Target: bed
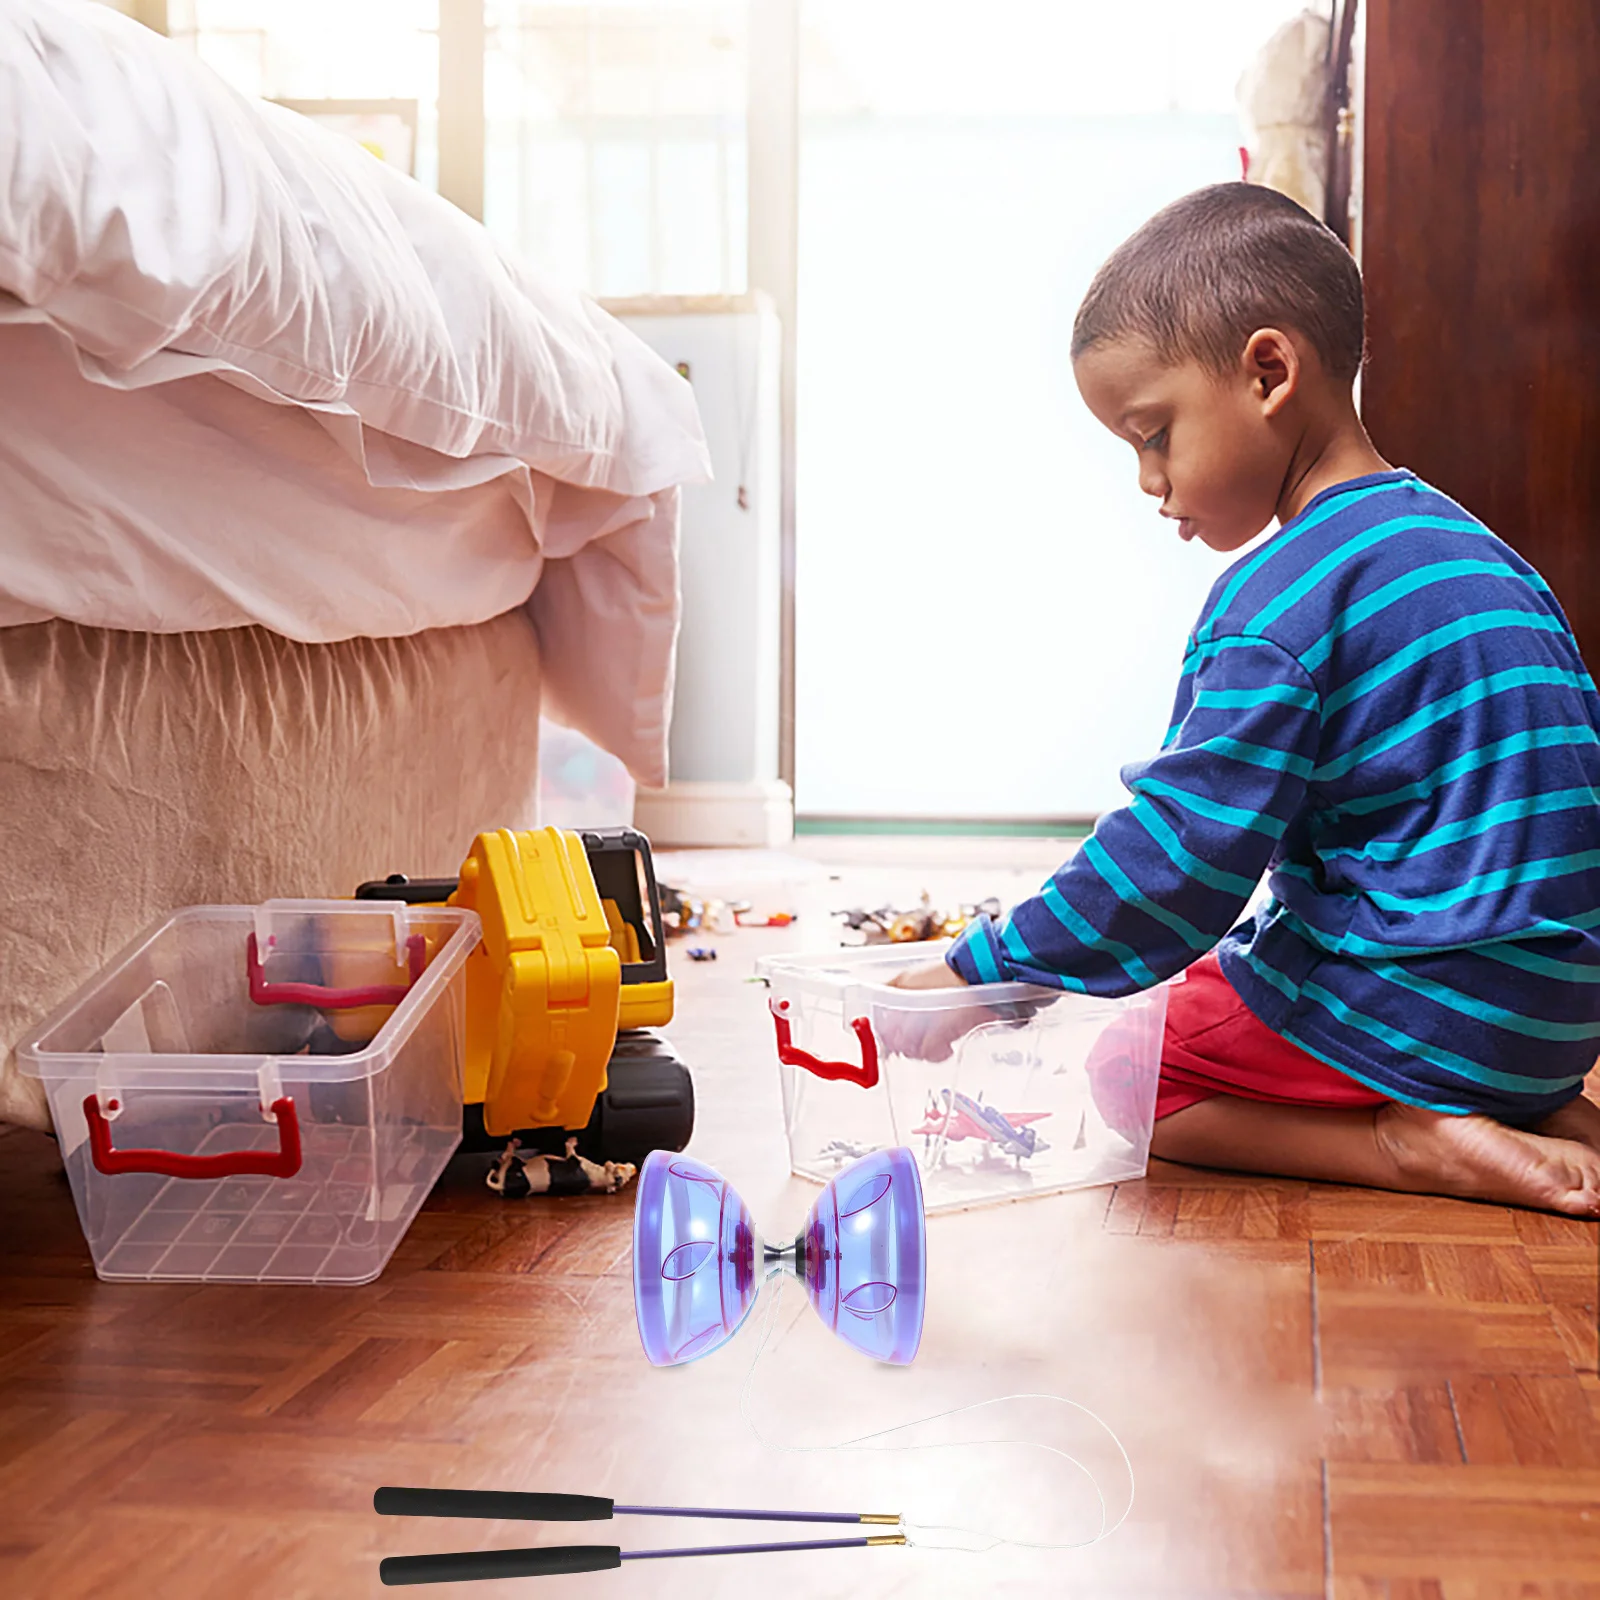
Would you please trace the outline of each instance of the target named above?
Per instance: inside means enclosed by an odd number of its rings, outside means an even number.
[[[44,1105],[11,1057],[15,1041],[154,917],[180,904],[346,894],[368,876],[453,871],[476,830],[535,822],[540,710],[611,750],[645,785],[663,783],[676,628],[678,487],[708,474],[706,449],[688,384],[592,303],[499,251],[482,228],[352,144],[283,109],[238,97],[178,46],[87,0],[0,0],[0,1034],[0,1119],[45,1126]]]

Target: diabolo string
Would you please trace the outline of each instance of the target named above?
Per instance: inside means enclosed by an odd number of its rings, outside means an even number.
[[[776,1441],[765,1434],[750,1413],[751,1392],[756,1372],[771,1339],[782,1301],[784,1273],[779,1273],[769,1295],[758,1343],[740,1389],[740,1416],[761,1445],[770,1451],[788,1454],[808,1454],[842,1452],[885,1453],[1003,1447],[1037,1451],[1063,1460],[1087,1479],[1099,1506],[1098,1530],[1090,1537],[1067,1540],[1025,1539],[993,1531],[901,1518],[900,1530],[912,1547],[982,1555],[1003,1546],[1033,1550],[1071,1550],[1087,1548],[1111,1536],[1126,1520],[1134,1503],[1135,1479],[1131,1459],[1117,1434],[1105,1420],[1087,1406],[1059,1395],[1031,1393],[1011,1394],[962,1405],[829,1444],[802,1445]],[[1096,1474],[1077,1457],[1042,1440],[1025,1436],[894,1443],[884,1442],[921,1426],[1015,1402],[1045,1403],[1065,1407],[1090,1419],[1112,1441],[1128,1474],[1127,1499],[1114,1521]]]

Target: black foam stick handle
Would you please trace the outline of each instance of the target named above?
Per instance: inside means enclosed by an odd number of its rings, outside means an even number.
[[[380,1487],[374,1493],[374,1509],[380,1515],[466,1518],[492,1520],[567,1521],[610,1520],[615,1502],[608,1498],[573,1494],[393,1487]]]
[[[588,1572],[618,1568],[621,1564],[620,1546],[582,1545],[471,1552],[446,1553],[384,1558],[379,1565],[380,1582],[388,1586],[501,1579]]]

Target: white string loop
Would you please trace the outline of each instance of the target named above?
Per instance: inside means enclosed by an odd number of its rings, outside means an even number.
[[[1018,1393],[971,1403],[847,1439],[837,1444],[794,1445],[775,1442],[764,1435],[749,1412],[750,1393],[755,1373],[771,1338],[781,1301],[784,1273],[770,1294],[760,1339],[741,1388],[740,1415],[760,1444],[772,1452],[799,1454],[842,1452],[879,1453],[1002,1446],[1034,1449],[1060,1458],[1086,1477],[1099,1504],[1099,1530],[1090,1538],[1068,1541],[1025,1540],[990,1531],[901,1519],[900,1528],[910,1546],[956,1553],[984,1554],[1002,1546],[1033,1550],[1071,1550],[1087,1548],[1104,1540],[1120,1528],[1131,1512],[1135,1490],[1135,1476],[1130,1457],[1117,1434],[1096,1412],[1076,1401],[1052,1394]],[[1112,1441],[1128,1474],[1128,1502],[1111,1523],[1106,1498],[1093,1471],[1072,1454],[1035,1438],[1009,1437],[885,1445],[881,1441],[914,1428],[1014,1401],[1047,1402],[1069,1408],[1091,1419]]]

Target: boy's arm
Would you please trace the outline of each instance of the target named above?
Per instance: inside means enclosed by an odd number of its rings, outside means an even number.
[[[1294,656],[1266,640],[1228,637],[1191,648],[1178,704],[1187,707],[1162,752],[1131,779],[1132,803],[1101,818],[1093,835],[1034,898],[1022,902],[1000,923],[984,917],[966,929],[945,957],[952,970],[968,983],[1020,980],[1109,996],[1134,992],[1174,975],[1215,945],[1234,925],[1292,818],[1302,805],[1320,744],[1321,704],[1312,680]]]

